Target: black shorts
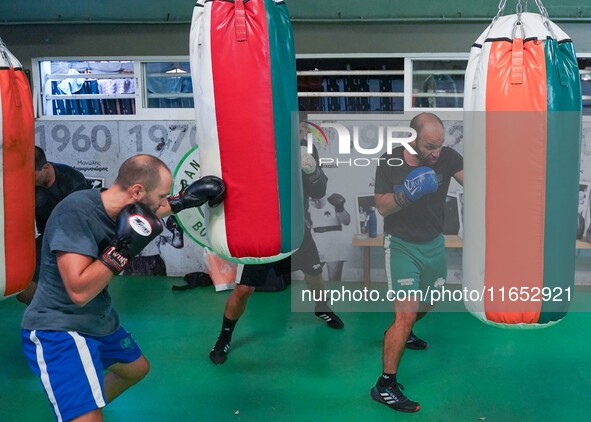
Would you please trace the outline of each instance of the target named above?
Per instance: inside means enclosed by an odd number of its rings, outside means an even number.
[[[276,262],[264,264],[259,264],[245,265],[241,276],[240,283],[241,284],[253,287],[264,285],[267,279],[267,275],[270,270],[274,270],[277,275],[290,273],[294,271],[300,270],[309,275],[317,275],[322,273],[322,265],[320,261],[318,250],[309,229],[306,228],[301,246],[295,253],[288,257]]]

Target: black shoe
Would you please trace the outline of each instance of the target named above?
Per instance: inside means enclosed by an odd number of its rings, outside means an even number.
[[[198,287],[205,287],[209,286],[213,284],[212,280],[209,274],[202,272],[194,272],[184,275],[184,281],[188,284],[182,285],[173,285],[172,290],[182,291]]]
[[[218,338],[214,346],[210,352],[209,355],[210,360],[215,364],[222,364],[226,361],[228,352],[230,347],[230,343],[228,341]]]
[[[420,410],[420,404],[410,400],[402,393],[403,387],[401,384],[397,383],[392,384],[386,387],[380,387],[379,382],[371,389],[370,393],[373,399],[378,402],[384,404],[393,409],[398,411],[410,413],[416,412]]]
[[[329,327],[335,329],[340,329],[344,328],[344,324],[342,320],[333,312],[315,312],[315,315],[319,318],[326,322]]]
[[[415,350],[423,350],[427,348],[428,348],[428,343],[423,340],[419,338],[411,331],[408,337],[406,344],[406,348],[412,349]]]

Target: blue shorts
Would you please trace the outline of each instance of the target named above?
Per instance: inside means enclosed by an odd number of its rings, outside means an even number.
[[[138,345],[127,331],[121,327],[111,335],[100,337],[94,337],[78,333],[74,331],[62,332],[58,331],[22,330],[22,343],[25,356],[31,368],[40,378],[58,421],[72,419],[106,405],[103,381],[103,371],[116,363],[131,363],[141,357],[142,353]]]

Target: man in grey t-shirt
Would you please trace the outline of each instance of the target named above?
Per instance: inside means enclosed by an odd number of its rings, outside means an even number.
[[[73,193],[58,204],[48,220],[43,241],[38,289],[24,315],[22,323],[23,350],[31,368],[40,378],[58,420],[71,420],[84,416],[91,420],[102,420],[102,407],[143,378],[149,370],[148,362],[131,336],[120,324],[118,316],[112,306],[108,286],[114,275],[119,274],[131,258],[163,229],[158,217],[209,202],[210,206],[218,205],[224,199],[225,187],[219,178],[207,176],[194,182],[178,195],[168,198],[172,182],[171,172],[162,161],[150,155],[137,155],[123,162],[114,184],[108,190],[85,190]]]

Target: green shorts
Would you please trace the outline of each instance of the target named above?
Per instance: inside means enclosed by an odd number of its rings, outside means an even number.
[[[402,290],[421,290],[425,294],[428,290],[440,290],[445,283],[447,275],[447,261],[444,236],[440,235],[431,241],[418,243],[411,243],[386,233],[384,237],[385,259],[385,265],[389,290],[397,291]],[[428,301],[427,297],[423,296],[423,301]]]

